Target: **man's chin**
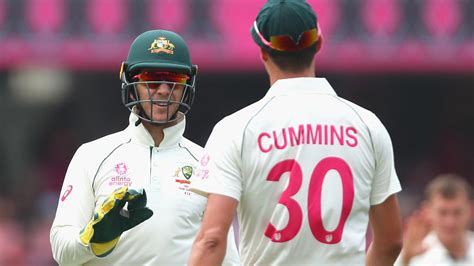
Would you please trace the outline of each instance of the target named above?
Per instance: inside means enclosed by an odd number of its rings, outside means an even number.
[[[438,237],[440,240],[442,242],[448,245],[450,245],[454,244],[459,241],[460,238],[462,238],[463,233],[456,233],[444,232],[442,233],[438,233]]]
[[[152,115],[154,116],[149,116],[152,121],[160,123],[166,123],[170,121],[171,120],[173,120],[177,117],[174,115],[169,115],[171,112],[169,114],[165,111],[166,112],[157,112]]]

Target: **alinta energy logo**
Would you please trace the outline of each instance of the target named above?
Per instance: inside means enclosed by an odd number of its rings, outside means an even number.
[[[115,175],[112,176],[109,183],[109,186],[126,186],[130,187],[132,184],[131,178],[127,175],[129,170],[129,168],[127,164],[122,162],[123,163],[117,163],[114,168]]]

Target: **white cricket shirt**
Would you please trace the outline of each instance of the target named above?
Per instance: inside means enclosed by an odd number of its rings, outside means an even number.
[[[409,264],[410,266],[433,265],[468,266],[474,265],[474,232],[468,231],[466,233],[466,240],[468,243],[468,248],[465,257],[456,260],[452,258],[449,252],[439,240],[434,232],[430,233],[423,241],[423,244],[427,247],[427,251],[424,253],[411,259]],[[395,265],[402,265],[400,256]]]
[[[327,81],[322,78],[295,78],[278,80],[261,100],[225,118],[216,125],[206,145],[207,154],[202,159],[196,174],[200,181],[192,184],[193,190],[202,194],[213,193],[225,195],[239,200],[238,215],[240,226],[240,254],[243,265],[266,264],[295,265],[299,264],[344,265],[364,264],[365,254],[365,236],[368,223],[368,212],[370,207],[381,203],[389,196],[401,190],[400,184],[395,171],[392,145],[388,132],[379,120],[373,113],[337,96]]]
[[[188,190],[190,184],[196,179],[195,172],[198,161],[203,152],[202,148],[182,136],[185,128],[185,120],[164,130],[164,138],[159,147],[155,147],[152,137],[142,124],[135,126],[137,118],[132,112],[130,116],[130,124],[125,130],[83,145],[78,149],[69,165],[64,181],[55,218],[50,235],[54,259],[64,265],[180,265],[187,264],[192,244],[201,222],[206,203],[206,199]],[[122,234],[117,246],[111,254],[104,258],[97,258],[78,241],[80,231],[91,219],[96,208],[116,189],[124,185],[133,188],[144,188],[147,195],[147,205],[154,213],[150,219]],[[229,232],[229,242],[225,264],[239,264],[237,249],[234,241],[233,232]]]

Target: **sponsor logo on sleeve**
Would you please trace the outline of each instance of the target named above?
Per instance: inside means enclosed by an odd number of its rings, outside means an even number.
[[[66,189],[61,197],[61,201],[64,202],[66,199],[71,193],[73,189],[73,186],[72,185],[68,185],[66,188]]]

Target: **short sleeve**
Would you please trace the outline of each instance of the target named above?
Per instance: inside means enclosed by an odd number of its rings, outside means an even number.
[[[395,168],[393,149],[391,139],[389,133],[379,119],[375,117],[374,127],[371,133],[373,139],[373,143],[375,155],[375,170],[374,177],[370,199],[371,205],[376,205],[383,202],[391,195],[401,191],[401,187]]]
[[[205,146],[205,154],[200,160],[200,164],[197,170],[197,180],[191,184],[191,191],[206,196],[209,194],[218,194],[231,197],[239,201],[242,193],[241,162],[241,134],[231,125],[225,121],[220,121],[214,128]]]

